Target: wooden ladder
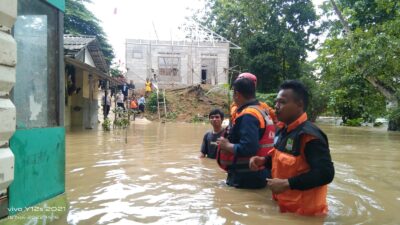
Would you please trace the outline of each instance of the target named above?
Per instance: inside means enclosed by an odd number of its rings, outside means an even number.
[[[165,98],[165,89],[163,89],[163,98],[161,102],[159,99],[159,90],[157,87],[156,91],[157,90],[156,92],[157,96],[157,107],[159,120],[161,119],[160,106],[160,104],[164,106],[163,109],[164,107],[164,117],[166,117],[167,113],[166,103]]]

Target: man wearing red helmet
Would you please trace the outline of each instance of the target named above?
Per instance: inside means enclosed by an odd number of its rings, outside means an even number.
[[[238,75],[237,79],[240,79],[245,78],[249,79],[253,81],[256,87],[257,81],[257,77],[254,75],[250,73],[246,72],[244,73],[242,73]]]
[[[217,139],[218,148],[217,155],[217,162],[219,166],[227,172],[226,184],[233,187],[253,189],[256,188],[262,188],[266,186],[265,178],[270,177],[268,169],[263,169],[255,171],[251,171],[249,167],[249,159],[253,156],[265,157],[272,150],[275,131],[275,127],[271,119],[264,109],[260,105],[255,95],[255,86],[253,81],[244,77],[243,79],[237,79],[233,84],[233,99],[238,106],[235,119],[231,123],[228,137],[221,137]]]
[[[263,102],[259,101],[261,108],[265,109],[269,116],[270,116],[274,123],[275,125],[278,121],[275,112],[275,110],[267,104]],[[254,82],[255,88],[257,84],[257,77],[254,75],[248,72],[246,72],[244,73],[239,74],[236,80],[245,78],[250,80]],[[234,120],[236,116],[237,106],[235,102],[233,102],[230,107],[231,121],[233,121]]]

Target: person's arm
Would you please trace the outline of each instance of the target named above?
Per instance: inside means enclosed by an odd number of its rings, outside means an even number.
[[[266,157],[260,156],[252,156],[249,162],[249,168],[254,171],[256,171],[264,169],[271,169],[272,167],[272,160],[271,156],[264,156]]]
[[[207,155],[208,151],[207,139],[208,133],[206,133],[203,138],[202,144],[201,147],[201,152],[200,150],[201,154],[200,157],[205,157]]]
[[[329,149],[327,145],[318,139],[314,139],[305,144],[305,155],[307,162],[311,169],[307,172],[291,178],[289,180],[289,184],[291,189],[302,190],[307,190],[316,187],[331,183],[334,177],[334,168]]]
[[[256,154],[259,148],[259,123],[258,119],[250,115],[243,115],[240,122],[240,138],[239,143],[235,143],[233,147],[234,154],[240,156],[246,157],[247,156],[252,156]]]

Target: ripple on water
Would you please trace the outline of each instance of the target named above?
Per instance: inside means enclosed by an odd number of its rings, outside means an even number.
[[[184,173],[185,171],[185,170],[177,168],[167,168],[165,171],[165,172],[175,174]]]
[[[224,181],[226,174],[219,169],[214,160],[198,159],[200,141],[209,126],[167,124],[160,126],[156,124],[144,125],[135,124],[135,129],[125,145],[123,140],[116,142],[111,133],[96,134],[99,145],[92,145],[93,136],[87,134],[84,139],[80,134],[67,139],[67,185],[66,189],[70,204],[70,210],[67,219],[69,224],[118,224],[122,225],[139,224],[204,224],[208,225],[231,224],[294,224],[298,225],[331,224],[397,224],[400,217],[396,210],[399,206],[400,198],[398,190],[399,182],[397,178],[400,172],[399,164],[400,156],[398,149],[400,136],[393,133],[389,142],[385,132],[374,133],[370,136],[362,130],[333,127],[324,127],[330,139],[332,157],[335,162],[335,179],[329,186],[328,198],[329,212],[328,217],[317,219],[306,218],[291,214],[281,214],[276,203],[273,201],[269,190],[240,190],[227,187]]]
[[[197,189],[194,185],[184,184],[180,184],[176,185],[171,185],[167,187],[173,190],[179,190],[194,191]]]
[[[76,168],[72,170],[70,170],[70,173],[73,173],[81,171],[85,169],[86,168]]]
[[[127,161],[124,159],[116,159],[112,160],[108,160],[98,161],[96,165],[93,165],[93,167],[103,167],[114,166],[118,165],[122,162]]]

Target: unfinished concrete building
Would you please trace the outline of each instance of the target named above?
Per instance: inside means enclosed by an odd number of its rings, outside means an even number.
[[[240,48],[221,36],[199,25],[191,25],[184,28],[185,35],[183,40],[177,41],[172,40],[168,41],[133,39],[126,39],[126,55],[127,79],[134,81],[137,87],[142,87],[147,79],[151,80],[156,83],[161,87],[169,87],[190,85],[197,84],[212,84],[210,85],[224,84],[228,82],[229,62],[229,52],[231,48]]]

